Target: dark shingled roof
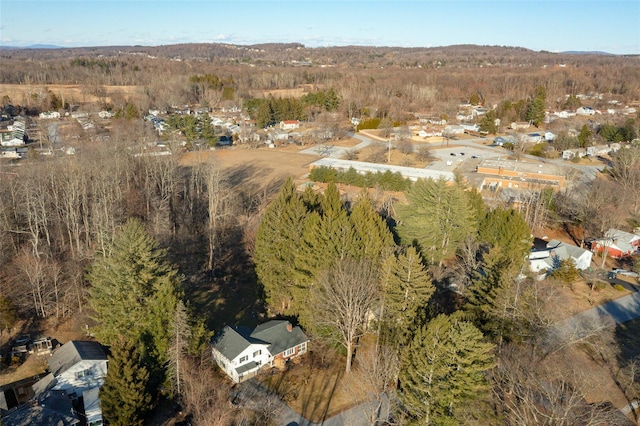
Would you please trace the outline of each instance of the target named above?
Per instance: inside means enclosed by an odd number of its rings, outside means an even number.
[[[261,344],[268,345],[268,342],[260,341],[251,337],[251,329],[243,326],[226,326],[220,334],[215,336],[213,342],[213,346],[228,359],[232,360],[235,358],[251,344]]]
[[[260,340],[271,343],[268,349],[273,356],[274,356],[288,349],[308,341],[309,340],[300,327],[292,327],[288,320],[272,320],[257,327],[250,336]]]
[[[58,376],[63,373],[77,363],[83,360],[107,360],[107,356],[102,346],[98,342],[90,341],[71,341],[58,348],[48,360],[49,369],[54,376]]]
[[[229,326],[225,327],[222,332],[214,337],[213,346],[229,360],[234,359],[251,344],[259,344],[268,345],[269,352],[274,356],[282,352],[287,349],[294,347],[309,340],[300,327],[293,327],[289,332],[290,323],[285,320],[272,320],[257,327],[252,331],[248,327],[238,326],[233,327]]]

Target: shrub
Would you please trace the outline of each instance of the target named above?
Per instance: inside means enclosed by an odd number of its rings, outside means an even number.
[[[598,292],[603,290],[606,289],[606,288],[608,284],[603,282],[596,282],[593,288],[594,291]]]
[[[379,118],[371,118],[362,121],[359,123],[358,128],[359,130],[372,129],[377,129],[380,123],[381,119]]]
[[[623,292],[627,290],[620,284],[616,284],[612,287],[618,291]]]

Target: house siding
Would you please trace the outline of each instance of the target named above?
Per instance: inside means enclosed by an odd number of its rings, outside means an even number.
[[[74,393],[80,397],[83,391],[95,387],[100,387],[104,383],[104,379],[107,373],[107,360],[84,360],[77,363],[63,373],[56,377],[57,383],[53,390],[63,390],[69,394]],[[82,377],[78,377],[78,373],[82,372],[91,369],[91,373]]]

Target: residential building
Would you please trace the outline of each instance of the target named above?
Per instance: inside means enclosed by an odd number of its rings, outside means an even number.
[[[282,130],[289,130],[298,129],[300,126],[300,122],[297,120],[284,120],[286,121],[281,121],[279,125],[281,131]]]
[[[212,350],[213,358],[219,366],[234,382],[239,383],[256,375],[261,368],[268,367],[274,367],[307,352],[309,340],[300,327],[295,327],[287,320],[272,320],[258,326],[254,329],[241,326],[226,326],[221,333],[215,336],[212,342]]]
[[[582,270],[586,270],[591,266],[592,256],[592,252],[570,244],[565,243],[555,239],[547,242],[537,239],[534,243],[534,249],[529,253],[530,270],[537,273],[545,271],[548,273],[560,266],[561,261],[569,259],[573,260],[577,269]]]
[[[48,359],[49,369],[56,381],[53,390],[62,390],[69,394],[78,397],[82,396],[82,392],[89,389],[102,386],[107,372],[107,356],[102,346],[98,342],[92,341],[70,341],[55,350],[52,356]]]

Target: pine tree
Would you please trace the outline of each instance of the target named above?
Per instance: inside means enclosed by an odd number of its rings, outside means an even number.
[[[470,206],[469,199],[464,190],[457,185],[450,185],[444,180],[433,180],[429,179],[416,182],[407,193],[408,205],[398,206],[398,232],[406,245],[417,245],[423,256],[430,264],[435,265],[441,264],[443,260],[454,256],[457,248],[468,235],[475,232],[474,212]]]
[[[519,266],[510,261],[509,257],[504,255],[500,246],[496,246],[489,251],[484,260],[482,268],[468,290],[466,310],[471,314],[476,325],[484,332],[502,341],[502,339],[511,340],[517,337],[520,333],[519,329],[522,325],[517,320],[517,303],[513,298],[512,288],[519,271]]]
[[[410,331],[415,322],[417,310],[427,304],[435,290],[430,278],[422,262],[422,258],[414,247],[410,247],[397,257],[393,255],[388,257],[382,268],[382,275],[384,302],[384,315],[388,320],[388,325],[391,331],[393,340],[400,345],[404,344],[405,337]]]
[[[511,262],[521,266],[531,246],[531,231],[523,215],[519,212],[511,208],[507,209],[497,208],[488,212],[480,222],[478,233],[480,241],[486,243],[491,247],[500,247],[502,255]]]
[[[158,243],[146,233],[141,222],[137,220],[129,220],[115,238],[109,250],[110,254],[97,259],[89,272],[88,278],[91,285],[89,292],[89,303],[94,312],[94,318],[97,323],[95,334],[103,344],[110,346],[123,336],[126,341],[141,341],[144,345],[143,352],[153,381],[157,386],[163,381],[164,365],[167,360],[172,327],[173,315],[179,298],[178,287],[181,279],[178,273],[166,260],[166,251],[159,248]]]
[[[109,366],[104,384],[100,391],[100,399],[102,411],[106,421],[113,426],[143,425],[144,416],[150,409],[151,396],[148,391],[149,374],[142,362],[141,355],[137,347],[123,338],[118,338],[111,347],[111,355],[109,359]]]
[[[257,275],[265,290],[268,304],[279,314],[284,314],[290,308],[292,301],[292,293],[295,283],[292,271],[296,254],[302,237],[307,210],[297,193],[293,181],[290,177],[281,187],[279,195],[268,207],[261,221],[256,238],[255,260]]]
[[[465,404],[481,397],[488,389],[484,373],[494,366],[492,350],[494,345],[484,342],[482,333],[470,323],[453,316],[440,315],[418,331],[403,354],[402,367],[399,378],[400,386],[399,396],[405,410],[417,423],[428,425],[459,425],[462,421],[455,416]]]
[[[308,216],[305,222],[303,236],[298,254],[295,260],[295,264],[299,279],[298,284],[304,286],[318,276],[319,272],[328,268],[337,261],[350,257],[357,257],[356,240],[356,233],[348,217],[347,211],[342,202],[337,188],[334,183],[330,182],[320,203],[320,214],[313,212]]]
[[[367,193],[364,193],[355,204],[349,217],[350,222],[355,231],[354,251],[353,256],[357,258],[363,258],[373,260],[377,263],[393,250],[394,246],[393,236],[388,227],[382,218],[373,208],[372,202]]]
[[[113,242],[109,255],[97,259],[90,271],[88,278],[92,286],[89,290],[89,302],[94,311],[98,325],[95,331],[99,339],[104,343],[110,345],[120,336],[130,337],[134,340],[138,338],[152,321],[165,330],[149,330],[154,334],[166,332],[170,317],[177,301],[177,289],[180,279],[178,272],[169,265],[165,258],[167,252],[159,248],[158,243],[145,231],[141,222],[137,220],[129,220],[124,226]]]

